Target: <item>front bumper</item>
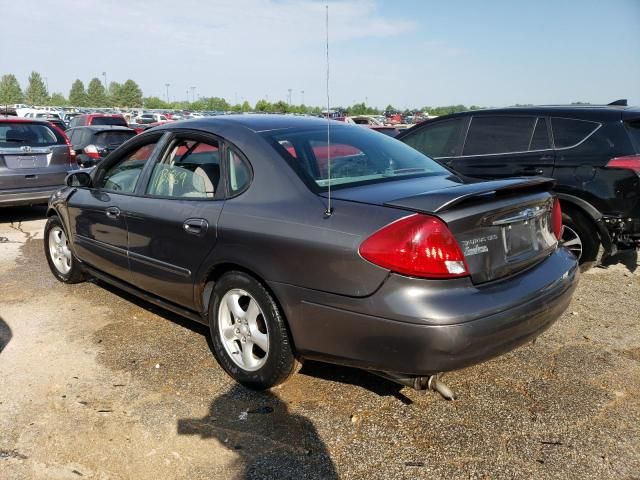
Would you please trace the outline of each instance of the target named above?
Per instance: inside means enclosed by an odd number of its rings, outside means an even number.
[[[575,257],[565,249],[558,249],[543,262],[510,278],[478,286],[473,285],[468,278],[453,280],[423,280],[391,274],[377,292],[366,298],[347,297],[275,283],[269,284],[285,309],[297,352],[305,357],[368,369],[415,375],[427,375],[466,367],[505,353],[538,336],[556,321],[568,306],[578,281],[579,271]]]
[[[50,196],[58,190],[60,186],[50,187],[26,188],[15,190],[6,190],[0,191],[0,207],[28,205],[47,204]]]

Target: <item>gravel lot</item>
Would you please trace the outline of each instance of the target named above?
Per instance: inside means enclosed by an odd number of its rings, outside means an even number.
[[[640,478],[640,270],[635,257],[627,256],[624,263],[592,270],[583,276],[572,305],[556,325],[534,343],[486,364],[447,374],[445,381],[460,397],[450,403],[433,394],[419,393],[356,370],[308,362],[296,378],[269,393],[253,393],[238,386],[225,375],[211,356],[203,328],[94,281],[68,287],[54,280],[45,262],[42,238],[44,209],[0,209],[0,479],[31,479],[308,478],[381,479],[404,478]]]

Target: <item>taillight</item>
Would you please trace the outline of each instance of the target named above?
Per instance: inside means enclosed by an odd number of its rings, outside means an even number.
[[[94,145],[87,145],[83,150],[86,155],[90,158],[93,159],[100,159],[100,154],[96,146]]]
[[[612,159],[607,163],[606,168],[615,168],[626,169],[631,170],[637,173],[640,173],[640,155],[632,155],[628,156],[617,157]]]
[[[563,227],[561,206],[559,201],[556,197],[552,209],[552,214],[551,216],[553,232],[558,241],[562,236],[562,227]]]
[[[76,163],[76,152],[73,150],[72,145],[68,137],[64,131],[55,125],[54,124],[50,124],[61,136],[63,138],[68,149],[69,161],[70,164],[75,165]]]
[[[398,220],[380,229],[364,241],[359,248],[360,255],[365,259],[377,265],[395,272],[412,276],[431,278],[450,278],[468,276],[467,266],[459,246],[446,224],[438,218],[420,214],[414,214]]]

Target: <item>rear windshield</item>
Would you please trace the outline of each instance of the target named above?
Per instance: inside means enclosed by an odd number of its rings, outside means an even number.
[[[327,188],[330,168],[332,186],[348,186],[356,184],[390,181],[400,177],[448,174],[450,172],[433,160],[401,142],[387,136],[358,126],[348,126],[332,125],[330,131],[330,144],[327,143],[327,129],[293,130],[285,132],[267,132],[263,134],[304,179],[317,189],[323,190]]]
[[[57,132],[53,128],[43,124],[31,123],[8,123],[2,122],[0,125],[0,148],[16,148],[22,146],[48,146],[58,144],[65,144],[64,138]]]
[[[136,135],[135,132],[121,131],[112,131],[110,132],[101,132],[96,135],[95,143],[99,146],[118,146]]]
[[[106,125],[129,126],[124,119],[120,117],[93,117],[91,124],[99,126],[102,125]]]
[[[635,152],[640,154],[640,120],[633,120],[625,123],[628,132],[634,145]]]

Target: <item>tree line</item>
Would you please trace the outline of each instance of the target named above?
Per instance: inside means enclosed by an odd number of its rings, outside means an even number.
[[[95,77],[91,79],[86,87],[82,80],[76,79],[71,86],[67,97],[59,91],[49,94],[46,84],[39,72],[32,71],[28,79],[26,89],[23,91],[15,75],[7,73],[0,78],[0,105],[15,104],[44,105],[51,106],[139,108],[176,110],[258,112],[271,113],[307,113],[320,114],[323,107],[303,105],[292,105],[282,100],[271,102],[264,99],[258,100],[254,106],[246,101],[235,105],[220,97],[203,97],[193,102],[183,101],[168,102],[156,96],[144,97],[141,89],[135,81],[128,79],[123,83],[112,81],[107,88],[99,78]],[[365,115],[397,113],[411,114],[417,112],[423,112],[433,115],[443,115],[481,108],[477,106],[456,105],[435,107],[427,106],[411,109],[397,109],[392,105],[388,105],[383,109],[367,105],[363,102],[344,107],[333,107],[347,115]]]

